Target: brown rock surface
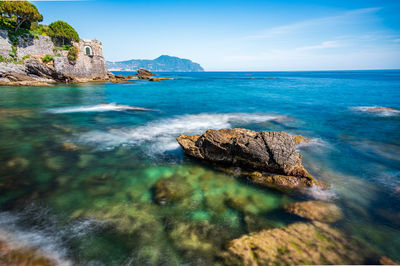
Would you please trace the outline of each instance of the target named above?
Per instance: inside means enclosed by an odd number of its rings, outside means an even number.
[[[347,239],[344,234],[326,224],[318,222],[310,223],[295,223],[285,227],[265,230],[236,239],[229,242],[227,250],[220,254],[225,265],[287,265],[316,264],[365,264],[374,254],[364,248],[358,243]]]
[[[144,76],[155,75],[154,73],[150,72],[150,71],[143,68],[139,68],[138,70],[137,68],[137,72],[136,75]]]
[[[385,256],[383,256],[379,259],[379,263],[382,265],[400,265],[400,263],[392,260],[392,259],[389,258]]]
[[[238,166],[248,170],[257,171],[250,174],[250,177],[254,182],[262,184],[266,182],[273,183],[278,185],[292,187],[311,186],[317,184],[312,177],[302,165],[302,158],[300,154],[296,152],[296,144],[294,141],[293,136],[284,132],[277,132],[267,131],[257,132],[245,129],[235,128],[236,129],[207,130],[203,135],[181,135],[176,139],[185,152],[190,156],[204,160],[224,165],[233,166]],[[265,174],[266,171],[271,174]]]
[[[299,216],[307,219],[314,220],[322,222],[329,223],[335,222],[343,218],[343,214],[340,208],[336,205],[331,203],[320,201],[305,201],[303,202],[295,202],[284,206],[285,210],[289,212]]]
[[[33,249],[27,248],[18,248],[8,244],[0,240],[0,265],[26,266],[44,266],[57,265],[54,261],[41,254],[37,251]]]

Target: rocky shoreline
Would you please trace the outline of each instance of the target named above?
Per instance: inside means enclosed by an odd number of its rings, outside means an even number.
[[[101,41],[95,40],[86,40],[72,41],[70,47],[58,47],[49,36],[21,33],[15,37],[9,30],[4,29],[0,29],[0,86],[53,86],[57,84],[63,84],[93,82],[114,82],[119,83],[134,80],[145,79],[151,81],[160,81],[168,78],[155,77],[153,73],[144,69],[139,69],[135,76],[131,75],[127,76],[119,75],[115,75],[107,70],[105,60],[103,56]]]
[[[121,83],[136,80],[144,80],[155,81],[168,80],[170,78],[154,77],[152,72],[150,76],[139,69],[135,76],[131,75],[126,76],[120,75],[116,75],[107,70],[106,76],[102,77],[97,76],[93,77],[78,77],[66,74],[57,70],[52,62],[46,63],[42,62],[41,57],[33,57],[29,59],[22,65],[11,63],[0,63],[0,86],[53,86],[57,84],[67,84],[93,82],[106,82]]]

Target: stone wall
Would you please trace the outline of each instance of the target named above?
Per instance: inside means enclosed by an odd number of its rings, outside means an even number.
[[[67,60],[68,51],[54,51],[54,45],[49,36],[38,36],[34,38],[28,36],[23,38],[19,37],[17,49],[17,55],[20,60],[25,56],[30,55],[30,56],[43,57],[48,54],[53,55],[60,53],[60,57],[54,57],[54,65],[55,71],[64,75],[83,80],[88,79],[103,79],[108,78],[105,61],[103,55],[101,42],[96,40],[82,40],[78,43],[74,43],[74,46],[77,46],[79,50],[79,54],[76,63],[72,64]],[[12,49],[12,44],[8,37],[8,34],[6,30],[0,30],[0,55],[6,58],[10,57],[9,53]],[[90,53],[88,56],[86,53],[85,47],[90,47]]]
[[[53,55],[54,53],[53,49],[54,47],[53,43],[50,38],[51,37],[45,36],[39,36],[36,38],[19,38],[19,42],[17,48],[17,54],[18,58],[23,58],[24,56],[31,55],[47,55],[45,54]]]
[[[107,73],[105,61],[102,51],[102,45],[100,41],[94,40],[81,40],[78,45],[77,43],[73,44],[78,47],[79,51],[78,57],[75,64],[71,64],[68,60],[66,51],[63,52],[63,57],[54,57],[54,66],[57,72],[60,72],[66,75],[71,76],[82,79],[103,79],[107,77]],[[91,49],[91,54],[87,56],[85,48],[88,45]]]

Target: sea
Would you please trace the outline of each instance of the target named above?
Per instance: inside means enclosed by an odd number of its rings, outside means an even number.
[[[243,72],[156,73],[173,79],[156,82],[141,80],[124,83],[94,83],[63,85],[48,87],[0,87],[0,241],[34,249],[52,258],[61,265],[210,265],[218,263],[220,254],[230,240],[259,230],[283,227],[294,222],[306,220],[284,212],[283,206],[292,202],[307,200],[321,200],[334,203],[342,209],[344,218],[332,225],[350,238],[364,243],[378,253],[400,261],[400,70],[372,70],[366,71]],[[327,189],[309,189],[306,193],[286,192],[256,185],[247,180],[186,156],[175,139],[181,134],[202,134],[206,129],[243,128],[258,131],[282,131],[311,138],[310,142],[297,146],[305,167],[315,178],[327,185]],[[172,201],[157,202],[156,197],[163,180],[172,183]],[[115,72],[126,75],[135,73]]]

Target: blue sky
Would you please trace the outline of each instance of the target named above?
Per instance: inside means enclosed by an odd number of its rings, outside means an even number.
[[[208,71],[220,71],[307,70],[358,69],[375,69],[400,68],[400,0],[271,0],[267,1],[243,0],[220,1],[216,0],[189,1],[167,0],[137,1],[117,1],[91,0],[89,1],[32,1],[44,16],[44,23],[48,24],[56,20],[63,20],[71,24],[84,39],[99,39],[103,44],[103,52],[107,60],[114,61],[133,59],[152,59],[164,54],[187,58],[199,63]]]

